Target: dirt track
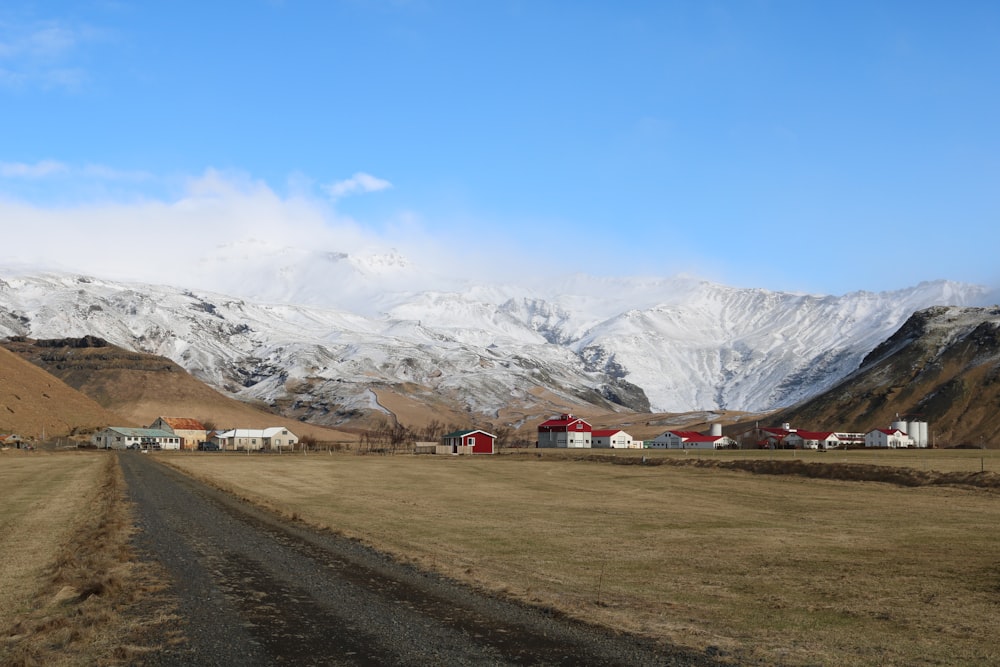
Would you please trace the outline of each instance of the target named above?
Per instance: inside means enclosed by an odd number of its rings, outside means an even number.
[[[153,664],[226,665],[707,665],[717,664],[707,656],[669,650],[634,638],[620,636],[547,613],[489,597],[397,563],[350,540],[292,525],[219,491],[199,483],[138,453],[126,452],[119,456],[140,530],[136,542],[142,556],[160,561],[170,574],[184,642],[164,649],[152,659]]]

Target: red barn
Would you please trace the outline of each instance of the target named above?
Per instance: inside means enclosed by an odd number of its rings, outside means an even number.
[[[542,448],[591,448],[592,426],[587,422],[570,414],[562,414],[557,418],[549,419],[538,426],[538,438],[537,447]]]
[[[465,453],[480,454],[495,454],[495,442],[496,436],[481,430],[460,430],[442,436],[443,444],[453,454]]]

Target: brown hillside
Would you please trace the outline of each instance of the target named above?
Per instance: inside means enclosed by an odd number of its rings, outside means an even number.
[[[138,425],[148,425],[158,417],[190,417],[217,428],[260,428],[284,425],[300,436],[309,435],[321,441],[339,441],[352,440],[356,437],[345,432],[295,421],[274,414],[264,409],[229,398],[199,381],[174,362],[159,356],[125,350],[93,336],[75,339],[39,340],[15,338],[0,343],[6,348],[50,373],[121,417]]]
[[[774,423],[789,422],[800,428],[865,432],[873,428],[888,427],[897,417],[929,422],[932,443],[941,446],[966,445],[1000,447],[1000,308],[968,308],[936,307],[916,313],[890,338],[868,355],[860,369],[837,386],[817,397],[779,413],[773,419]]]
[[[127,426],[137,423],[102,406],[56,377],[5,349],[0,346],[0,433],[15,433],[26,439],[42,439],[43,433],[46,438],[86,434],[110,423],[116,423]]]

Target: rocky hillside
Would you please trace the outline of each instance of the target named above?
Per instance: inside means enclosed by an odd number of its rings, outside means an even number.
[[[139,424],[104,407],[54,376],[0,346],[0,433],[21,435],[23,439],[32,441],[67,436],[82,436],[99,427],[112,423],[123,425]]]
[[[877,427],[888,427],[897,415],[908,419],[928,422],[932,442],[940,446],[971,445],[1000,447],[1000,308],[933,307],[915,313],[891,336],[867,355],[857,371],[828,391],[778,414],[774,422],[789,422],[798,427],[819,430],[865,431]]]

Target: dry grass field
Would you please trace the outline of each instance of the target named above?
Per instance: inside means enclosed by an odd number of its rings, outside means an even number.
[[[767,475],[695,466],[614,465],[559,456],[443,457],[326,455],[245,456],[193,454],[161,455],[159,459],[292,517],[351,536],[417,564],[533,604],[555,608],[583,619],[728,656],[735,661],[788,665],[923,665],[1000,663],[996,639],[1000,626],[1000,496],[995,491],[951,486],[908,487],[892,484]]]
[[[1000,474],[1000,449],[866,449],[817,451],[813,450],[766,450],[762,449],[692,450],[607,450],[592,449],[588,452],[550,449],[537,451],[545,457],[578,459],[582,457],[636,457],[654,461],[716,461],[721,463],[744,460],[757,461],[789,461],[805,464],[837,464],[900,467],[919,472],[957,473],[969,473],[990,472]]]
[[[147,649],[144,645],[156,638],[154,630],[168,618],[148,610],[140,612],[137,607],[159,587],[154,570],[137,565],[128,543],[132,525],[124,498],[124,483],[113,455],[90,452],[49,453],[0,450],[0,537],[0,665],[132,665]]]

